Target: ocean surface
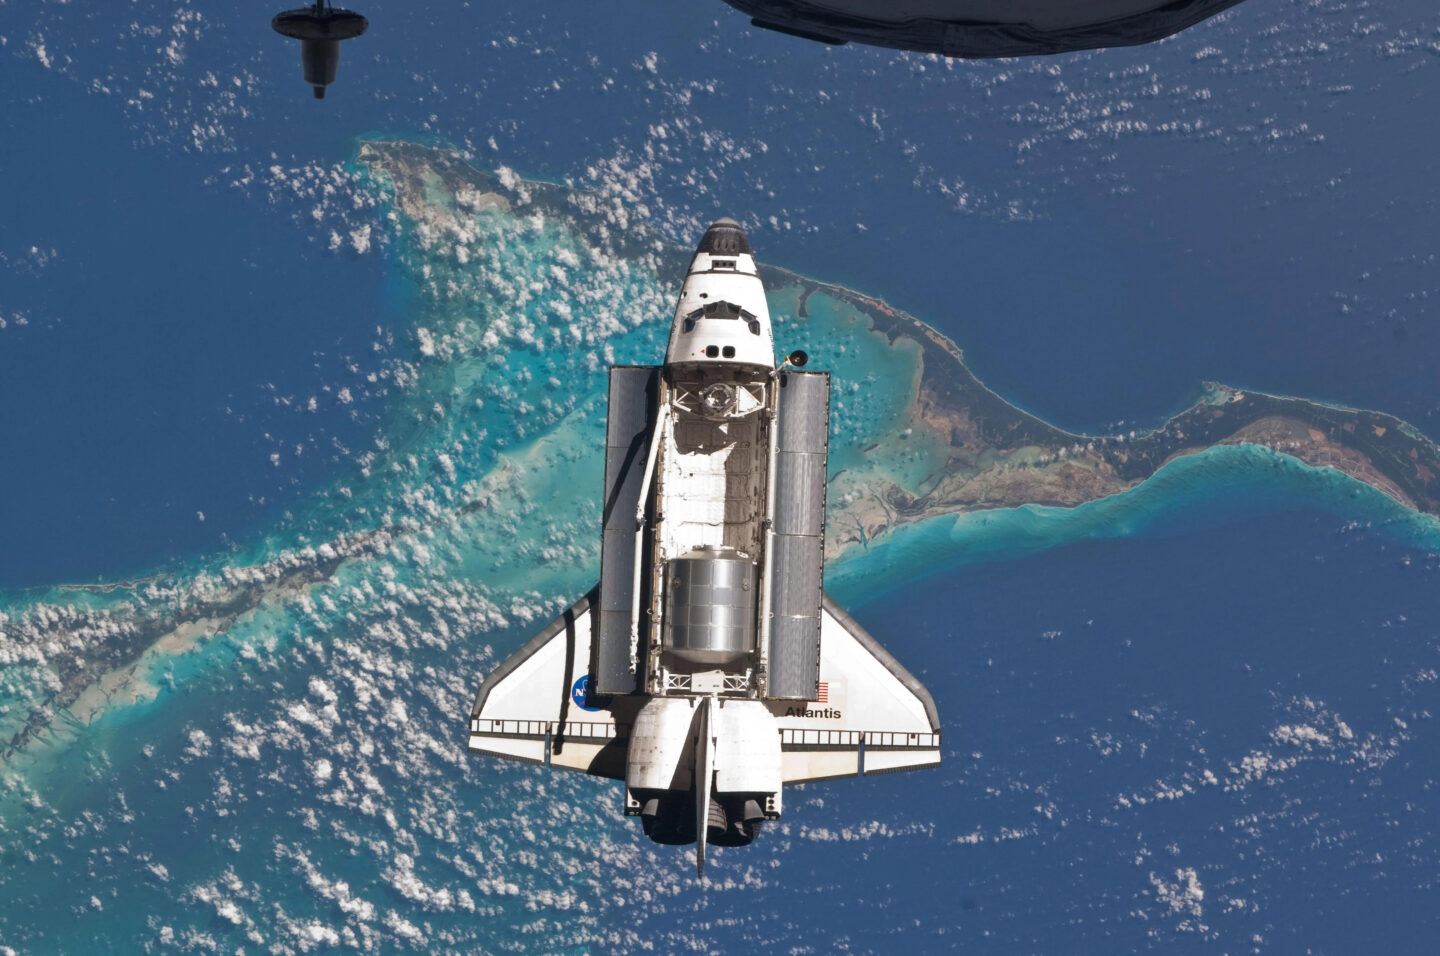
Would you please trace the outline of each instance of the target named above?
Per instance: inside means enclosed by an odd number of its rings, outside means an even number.
[[[1424,813],[1439,627],[1440,523],[1350,479],[1255,447],[1220,448],[1176,461],[1136,490],[1071,509],[1029,507],[934,518],[890,533],[831,562],[826,586],[934,691],[946,728],[942,769],[797,790],[783,822],[746,851],[718,851],[709,882],[694,882],[686,854],[645,843],[616,811],[615,787],[466,755],[462,720],[480,678],[595,577],[598,467],[606,361],[642,361],[661,350],[666,289],[644,260],[604,259],[562,220],[482,210],[462,215],[440,195],[399,226],[389,247],[409,292],[415,348],[382,362],[373,393],[389,405],[368,449],[244,547],[178,560],[155,578],[111,590],[27,592],[6,601],[5,734],[43,705],[47,668],[61,666],[63,634],[116,636],[184,601],[254,588],[264,602],[223,625],[176,626],[132,668],[116,671],[35,733],[0,778],[9,905],[0,915],[0,936],[23,949],[313,947],[615,951],[693,946],[893,952],[896,933],[921,950],[1290,949],[1337,939],[1357,914],[1393,905],[1394,952],[1430,931],[1424,918],[1401,919],[1396,897],[1428,890],[1434,831]],[[839,381],[832,425],[836,469],[904,477],[916,468],[906,457],[865,450],[895,431],[908,409],[895,398],[918,371],[915,349],[859,327],[848,309],[817,293],[803,322],[781,321],[780,333],[825,359]],[[325,568],[326,550],[353,555],[311,586],[284,583],[285,568]],[[594,315],[571,349],[596,359],[576,362],[560,349],[579,310]]]
[[[885,298],[952,336],[988,386],[1061,427],[1097,432],[1149,426],[1194,400],[1204,379],[1388,411],[1440,436],[1436,155],[1434,5],[1246,4],[1165,44],[1035,61],[961,64],[754,33],[723,5],[698,20],[691,9],[367,4],[373,32],[346,49],[338,84],[317,110],[289,45],[276,43],[263,13],[141,0],[120,10],[0,5],[0,177],[7,185],[0,244],[0,741],[44,721],[0,766],[0,952],[630,951],[1429,953],[1436,931],[1440,527],[1367,487],[1256,448],[1222,448],[1175,462],[1137,490],[1070,510],[1033,507],[930,519],[851,550],[827,569],[827,588],[934,692],[945,728],[941,769],[814,786],[789,794],[785,819],[746,850],[716,850],[709,882],[696,884],[686,852],[651,845],[621,815],[614,785],[467,756],[463,721],[481,677],[595,579],[604,367],[658,357],[679,264],[597,258],[556,219],[460,214],[467,235],[434,238],[399,214],[356,157],[361,141],[389,137],[458,146],[480,166],[573,185],[686,245],[714,215],[742,216],[761,259]],[[777,337],[837,376],[834,467],[905,481],[926,473],[925,449],[864,451],[893,432],[915,361],[818,296],[805,323],[777,292]],[[161,643],[59,708],[66,673],[153,630]],[[234,618],[174,621],[175,605],[257,598]]]
[[[1440,130],[1414,119],[1433,111],[1435,9],[1416,0],[1383,8],[1336,0],[1311,8],[1250,2],[1160,45],[1011,63],[947,62],[858,47],[834,50],[755,30],[722,6],[698,21],[686,10],[633,18],[582,5],[493,7],[480,15],[460,1],[366,10],[378,27],[347,52],[341,83],[317,111],[288,44],[276,43],[263,16],[149,1],[127,20],[11,5],[0,16],[8,71],[0,171],[13,184],[0,244],[2,345],[0,446],[16,461],[0,494],[0,517],[14,546],[0,550],[0,583],[12,587],[140,574],[177,553],[243,539],[299,487],[322,485],[363,427],[330,395],[375,370],[374,329],[403,330],[404,296],[386,297],[376,217],[326,180],[349,158],[357,135],[377,131],[459,146],[481,163],[618,197],[676,239],[688,242],[714,215],[741,215],[766,260],[885,296],[960,342],[973,369],[1003,396],[1063,428],[1092,432],[1152,425],[1196,399],[1205,380],[1391,412],[1439,438],[1440,326],[1433,259],[1440,248],[1434,157]]]
[[[0,444],[9,463],[0,488],[0,587],[11,588],[132,576],[190,551],[217,551],[253,535],[297,500],[297,488],[316,488],[373,428],[373,406],[336,399],[340,388],[357,386],[382,356],[372,347],[403,314],[404,290],[387,288],[378,257],[317,257],[315,238],[291,228],[287,215],[236,190],[200,185],[214,170],[210,159],[180,156],[158,165],[152,151],[136,146],[126,118],[81,89],[62,84],[37,100],[12,87],[5,101],[6,139],[0,171],[12,184],[5,211],[6,236],[27,237],[36,254],[11,243],[3,250],[22,263],[0,291],[0,318],[11,317],[0,343]],[[57,112],[71,119],[56,131]]]
[[[1424,548],[1396,539],[1363,503],[1351,518],[1314,505],[1316,482],[1354,483],[1254,462],[1229,466],[1238,481],[1308,506],[1250,505],[1194,485],[1149,509],[1144,529],[1076,540],[1073,524],[1012,510],[989,518],[1030,543],[1026,557],[966,560],[964,569],[893,584],[854,607],[858,618],[932,689],[946,724],[945,764],[939,771],[813,786],[792,794],[785,821],[747,850],[717,851],[709,885],[695,885],[686,855],[643,842],[617,813],[614,786],[464,756],[454,717],[488,656],[425,630],[364,638],[318,632],[293,610],[228,637],[229,665],[212,653],[177,659],[159,700],[102,722],[33,783],[45,795],[6,815],[7,905],[0,934],[23,951],[72,951],[170,941],[195,949],[367,938],[366,931],[416,933],[417,947],[589,951],[702,945],[720,950],[892,952],[898,935],[917,951],[1212,951],[1423,952],[1436,927],[1421,902],[1433,892],[1437,828],[1427,808],[1436,777],[1439,535]],[[512,626],[482,635],[501,655],[530,632]],[[277,637],[257,653],[234,653],[262,633]]]

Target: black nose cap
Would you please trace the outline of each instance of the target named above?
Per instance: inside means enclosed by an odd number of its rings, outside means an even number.
[[[717,220],[708,228],[697,249],[697,253],[709,253],[713,255],[728,255],[753,254],[747,238],[737,222],[730,218],[724,217]]]

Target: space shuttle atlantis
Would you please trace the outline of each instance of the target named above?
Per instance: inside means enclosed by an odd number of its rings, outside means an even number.
[[[797,352],[778,367],[766,299],[749,242],[734,220],[720,218],[703,236],[681,291],[663,366],[618,366],[610,369],[600,582],[487,677],[472,707],[468,749],[624,781],[624,813],[640,817],[645,834],[660,844],[695,844],[702,875],[706,844],[744,846],[782,812],[783,785],[936,766],[941,758],[936,708],[928,691],[822,591],[830,385],[828,373],[799,371],[805,356]]]

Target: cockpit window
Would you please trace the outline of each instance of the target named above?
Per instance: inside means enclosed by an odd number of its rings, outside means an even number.
[[[740,306],[726,301],[719,301],[707,304],[701,310],[706,318],[735,319],[747,314]]]
[[[686,315],[683,324],[683,331],[687,333],[694,331],[695,323],[700,319],[741,319],[747,322],[752,333],[759,334],[759,325],[757,316],[735,304],[724,301],[717,301],[708,303]]]

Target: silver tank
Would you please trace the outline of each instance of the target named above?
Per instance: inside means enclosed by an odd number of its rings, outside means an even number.
[[[756,640],[757,569],[754,562],[740,552],[730,548],[696,549],[669,562],[666,571],[667,592],[664,643],[666,649],[681,658],[695,663],[715,665],[728,663],[754,649]]]

